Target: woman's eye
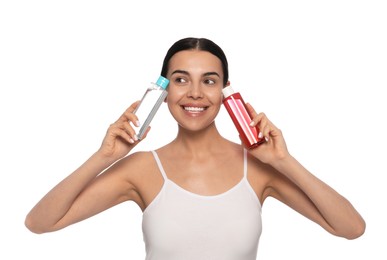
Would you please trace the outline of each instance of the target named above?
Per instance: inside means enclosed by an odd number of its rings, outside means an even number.
[[[174,81],[177,83],[186,83],[187,81],[183,78],[177,77]]]
[[[210,85],[214,85],[216,82],[214,80],[210,79],[206,79],[204,82],[205,84]]]

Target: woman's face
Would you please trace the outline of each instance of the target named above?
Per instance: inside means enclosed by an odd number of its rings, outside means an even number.
[[[172,115],[179,124],[186,129],[193,131],[201,130],[212,124],[219,111],[222,101],[223,75],[222,67],[220,59],[207,51],[189,50],[177,52],[170,60],[167,77],[170,81],[168,88],[167,104]]]

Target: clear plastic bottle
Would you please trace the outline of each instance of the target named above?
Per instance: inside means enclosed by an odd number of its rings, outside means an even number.
[[[251,127],[250,123],[252,120],[251,116],[248,112],[244,101],[242,97],[239,92],[235,92],[230,85],[222,90],[224,98],[223,103],[239,133],[241,139],[245,146],[249,149],[256,147],[260,144],[266,140],[263,138],[258,138],[259,132],[258,127]]]
[[[170,81],[161,75],[155,83],[151,83],[151,85],[146,91],[142,98],[140,103],[134,112],[138,118],[140,124],[139,128],[134,128],[137,130],[136,133],[137,138],[141,140],[143,137],[147,129],[159,108],[165,99],[168,93],[167,91],[167,87]]]

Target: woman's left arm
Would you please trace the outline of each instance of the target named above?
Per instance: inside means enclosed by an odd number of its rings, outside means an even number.
[[[273,180],[270,184],[267,196],[273,196],[310,219],[314,221],[331,233],[349,239],[354,239],[362,235],[365,230],[365,223],[363,219],[349,201],[325,183],[316,177],[303,166],[292,156],[288,152],[281,130],[276,127],[263,113],[257,114],[254,110],[251,105],[247,104],[248,109],[253,119],[252,126],[258,126],[262,135],[266,138],[266,142],[256,148],[248,151],[259,160],[273,167],[277,172],[278,177]]]

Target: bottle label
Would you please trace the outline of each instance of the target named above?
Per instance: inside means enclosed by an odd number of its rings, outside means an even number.
[[[244,134],[248,141],[250,145],[254,144],[258,142],[258,135],[257,130],[255,127],[251,127],[250,125],[251,119],[248,113],[245,108],[244,104],[240,99],[236,99],[232,96],[229,96],[231,97],[225,100],[225,101],[230,108],[233,112],[233,114],[230,114],[235,125],[237,126],[238,131],[244,133]],[[238,129],[239,125],[240,129]]]
[[[138,107],[134,112],[138,118],[140,125],[138,129],[134,128],[136,130],[136,134],[139,139],[141,139],[146,131],[157,111],[167,95],[167,91],[163,89],[159,88],[149,88],[144,95]]]

